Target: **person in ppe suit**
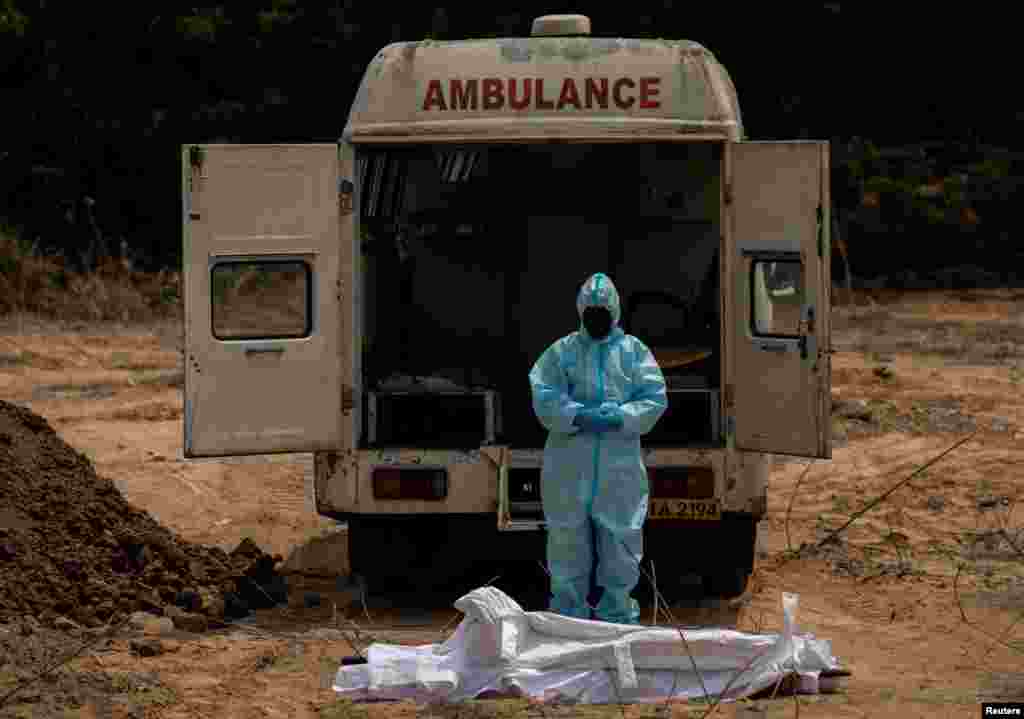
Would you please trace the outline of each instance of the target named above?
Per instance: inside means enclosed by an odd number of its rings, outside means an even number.
[[[588,597],[592,581],[603,591],[594,611],[597,619],[620,623],[638,623],[640,606],[630,595],[640,579],[639,565],[643,554],[643,527],[648,507],[648,480],[641,453],[640,437],[651,430],[668,407],[665,380],[656,360],[644,343],[619,329],[620,297],[610,278],[600,272],[588,278],[578,293],[577,307],[581,328],[551,344],[536,362],[529,375],[535,414],[548,431],[541,480],[541,497],[547,528],[547,560],[551,583],[551,611],[574,617],[592,619]],[[596,575],[592,577],[596,552]]]

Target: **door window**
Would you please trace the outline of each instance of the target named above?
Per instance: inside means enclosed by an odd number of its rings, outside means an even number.
[[[304,338],[312,333],[312,282],[310,265],[299,260],[219,261],[211,269],[212,330],[215,338],[223,340]]]
[[[751,268],[752,332],[756,336],[796,338],[800,336],[801,308],[804,303],[804,287],[803,268],[800,261],[754,260]]]

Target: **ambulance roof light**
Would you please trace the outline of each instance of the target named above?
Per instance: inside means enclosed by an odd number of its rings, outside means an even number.
[[[564,14],[562,15],[547,15],[539,17],[533,20],[531,35],[536,36],[562,37],[567,36],[589,36],[591,32],[591,23],[589,17],[577,14]]]

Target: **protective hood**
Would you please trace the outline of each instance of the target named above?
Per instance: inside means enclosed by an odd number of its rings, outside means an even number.
[[[584,282],[577,296],[577,310],[581,323],[581,332],[589,338],[582,324],[584,310],[589,307],[604,307],[611,313],[612,321],[612,330],[606,339],[616,336],[620,332],[618,328],[621,311],[619,294],[611,279],[603,273],[595,273]]]

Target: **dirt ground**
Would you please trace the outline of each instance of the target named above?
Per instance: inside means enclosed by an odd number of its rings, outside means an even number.
[[[841,694],[801,698],[800,717],[960,717],[977,715],[979,696],[1024,699],[1024,621],[1024,511],[1017,509],[1024,461],[1024,291],[994,291],[860,294],[856,308],[836,308],[833,318],[833,461],[776,458],[754,578],[739,609],[712,611],[711,620],[771,631],[781,627],[780,591],[800,594],[799,628],[831,640],[834,652],[853,674]],[[127,499],[188,540],[230,549],[249,536],[266,552],[279,555],[335,527],[333,522],[317,517],[310,503],[311,458],[300,456],[261,457],[235,461],[182,460],[182,401],[178,373],[180,331],[176,326],[126,327],[38,324],[20,317],[0,325],[0,396],[43,415],[68,443],[91,458],[99,474],[113,479]],[[106,697],[62,716],[103,716],[102,701],[113,701],[114,715],[177,717],[280,717],[414,714],[411,707],[371,705],[358,711],[336,704],[328,685],[341,657],[351,655],[357,637],[419,643],[438,640],[459,616],[451,609],[398,606],[267,610],[234,628],[199,636],[153,628],[126,630],[87,649],[71,668],[105,678]],[[976,431],[973,438],[891,495],[819,550],[814,546],[874,498],[965,436]],[[142,659],[131,645],[147,633],[161,641],[163,654]],[[769,716],[797,716],[792,698],[765,702]],[[680,608],[676,618],[687,622],[704,617]],[[29,698],[14,716],[34,716]],[[732,705],[719,715],[735,716]]]

